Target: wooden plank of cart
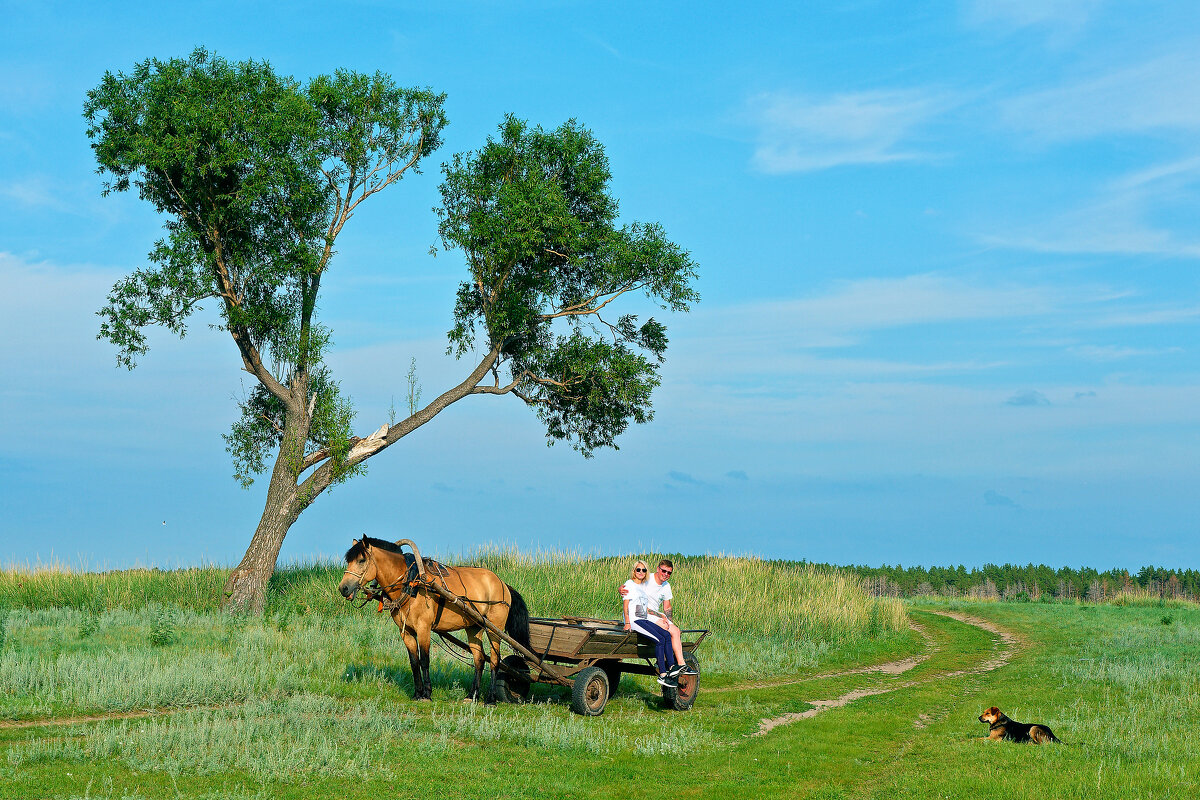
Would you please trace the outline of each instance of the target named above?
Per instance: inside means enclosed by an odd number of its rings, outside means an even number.
[[[571,678],[572,710],[587,717],[602,714],[608,699],[618,686],[622,673],[658,676],[653,665],[655,646],[634,632],[623,630],[622,622],[579,617],[566,617],[559,619],[533,618],[529,623],[531,648],[538,657],[536,661],[514,655],[503,660],[499,688],[503,697],[511,702],[521,702],[529,698],[531,681],[566,684],[545,674],[546,663],[552,664],[562,678]],[[662,694],[667,706],[686,711],[695,701],[699,687],[699,675],[680,675],[677,687],[662,687]],[[682,630],[682,643],[685,660],[699,674],[699,661],[694,652],[709,633],[707,629]]]
[[[502,659],[500,673],[494,676],[500,696],[510,702],[523,702],[529,699],[533,682],[561,685],[572,689],[571,709],[583,716],[596,716],[602,713],[609,697],[619,684],[621,673],[658,675],[651,665],[655,648],[632,631],[625,631],[620,622],[578,617],[555,619],[535,618],[530,620],[530,648],[526,648],[489,621],[471,605],[434,581],[425,581],[421,585],[435,592],[510,646],[517,653]],[[680,676],[676,687],[662,687],[664,702],[678,710],[688,710],[694,702],[699,688],[699,663],[694,651],[709,634],[707,629],[682,630],[682,643],[685,659],[698,674]],[[450,635],[442,637],[461,647],[467,646]]]

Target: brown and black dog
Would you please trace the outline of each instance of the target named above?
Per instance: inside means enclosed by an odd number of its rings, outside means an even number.
[[[1017,742],[1032,742],[1038,744],[1046,742],[1062,742],[1053,733],[1049,727],[1039,724],[1030,724],[1013,721],[1000,711],[997,707],[993,706],[985,710],[979,717],[980,721],[989,725],[989,735],[984,738],[996,740],[1007,740]]]

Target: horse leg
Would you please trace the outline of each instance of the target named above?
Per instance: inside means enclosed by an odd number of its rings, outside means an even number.
[[[421,659],[419,655],[418,640],[414,632],[407,628],[402,628],[401,635],[409,655],[414,685],[414,700],[420,700],[427,699],[423,696],[422,687]]]
[[[465,629],[474,667],[474,673],[473,682],[468,696],[473,701],[478,700],[480,691],[483,667],[482,630],[479,626],[472,626]]]
[[[489,660],[491,671],[491,680],[485,702],[486,705],[495,705],[497,702],[497,680],[500,648],[497,639],[489,631],[488,636],[488,642],[490,646]]]
[[[420,663],[423,680],[423,699],[432,700],[432,685],[430,671],[430,656],[431,634],[430,625],[421,625],[417,633],[417,639],[420,649]]]

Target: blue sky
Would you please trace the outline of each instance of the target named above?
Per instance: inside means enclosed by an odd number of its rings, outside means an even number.
[[[551,128],[574,116],[606,143],[624,220],[659,221],[699,262],[701,302],[692,313],[667,319],[671,342],[653,422],[626,432],[619,449],[585,460],[565,446],[548,447],[536,421],[515,398],[470,397],[374,461],[366,476],[322,496],[291,530],[283,559],[339,554],[358,534],[411,538],[446,555],[488,544],[594,552],[748,553],[842,563],[975,564],[1010,561],[1105,567],[1200,566],[1200,359],[1200,4],[1171,2],[965,0],[933,3],[578,3],[115,3],[4,2],[0,47],[0,360],[0,563],[50,561],[95,567],[237,562],[261,512],[265,482],[239,489],[222,440],[245,382],[233,344],[197,319],[184,341],[158,334],[135,372],[116,368],[114,347],[95,338],[106,292],[123,273],[142,265],[162,222],[132,195],[103,198],[80,114],[86,91],[144,58],[184,56],[200,44],[231,60],[262,59],[301,80],[345,66],[448,92],[446,143],[423,172],[366,203],[344,232],[320,309],[337,342],[331,362],[359,410],[356,427],[365,436],[402,402],[407,364],[415,357],[426,399],[461,379],[470,366],[443,355],[455,287],[465,270],[457,253],[427,254],[436,237],[437,163],[481,144],[508,111]]]

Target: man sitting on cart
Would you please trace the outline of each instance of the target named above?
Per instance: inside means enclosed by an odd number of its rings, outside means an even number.
[[[617,590],[623,599],[623,617],[625,630],[634,630],[654,642],[659,674],[658,682],[665,686],[675,686],[680,674],[697,674],[685,663],[680,630],[671,619],[671,602],[673,595],[669,582],[674,567],[670,560],[663,558],[653,576],[647,576],[648,566],[642,559],[635,562],[630,579]]]

